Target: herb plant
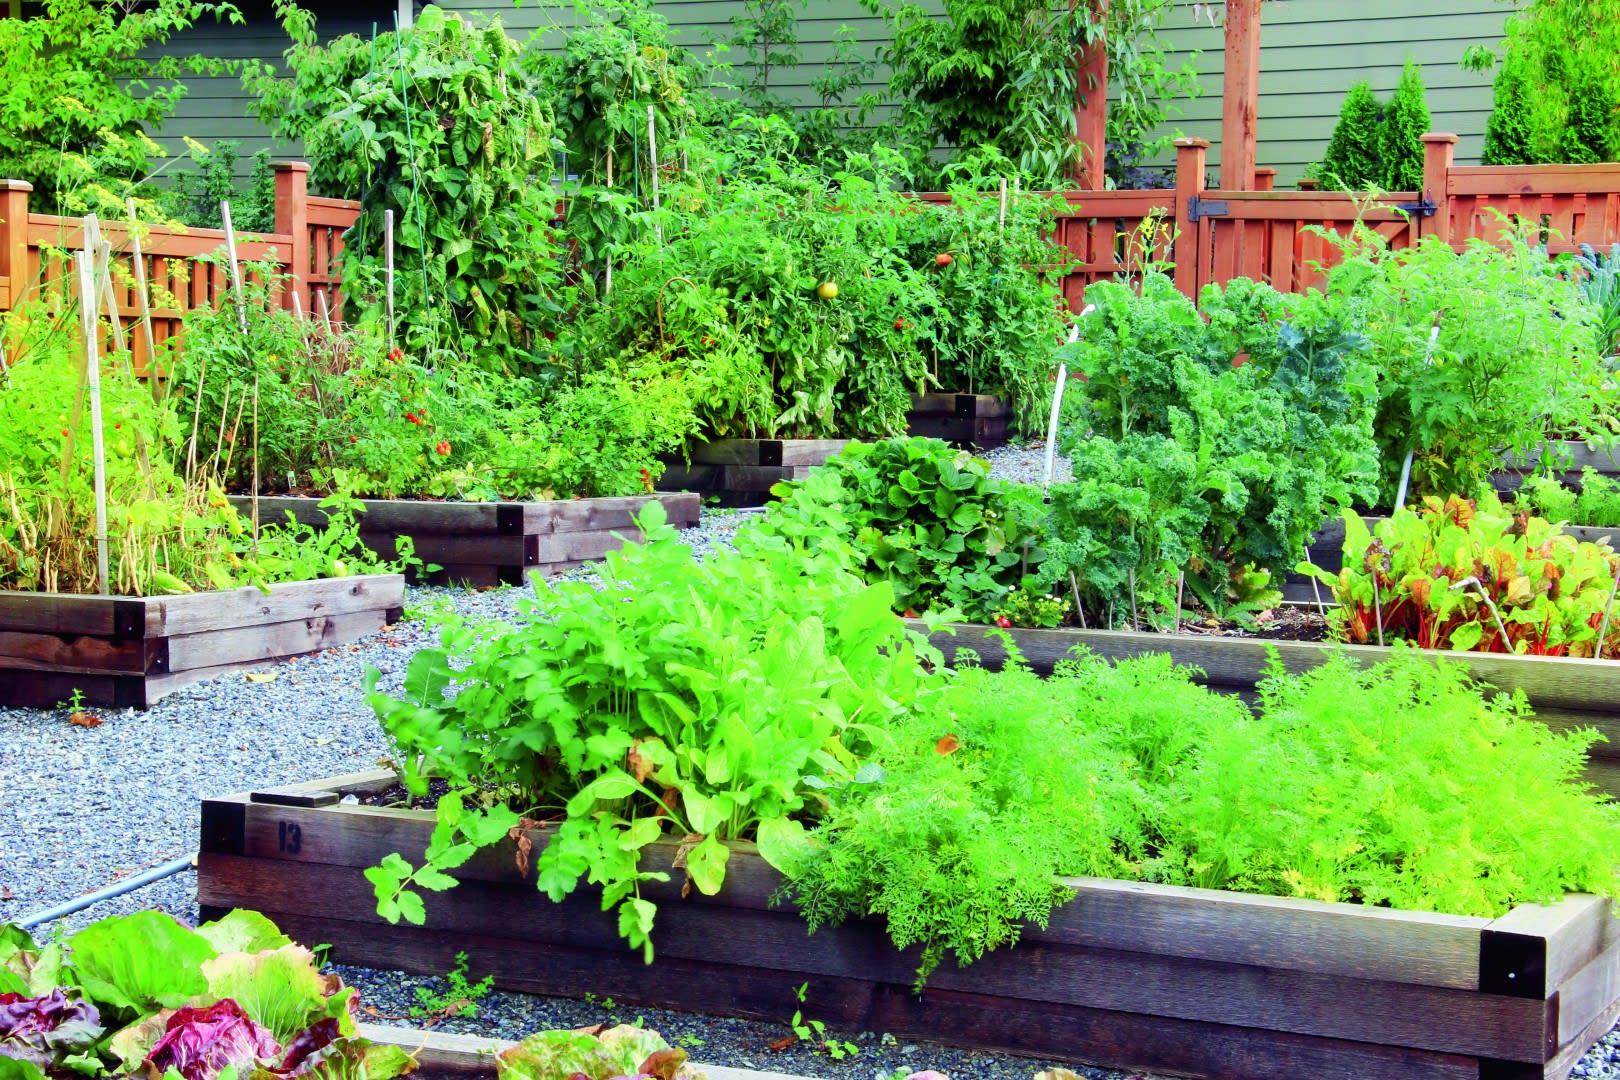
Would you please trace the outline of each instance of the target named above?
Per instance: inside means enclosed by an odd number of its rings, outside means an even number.
[[[1303,676],[1285,674],[1279,662],[1264,683],[1254,715],[1238,699],[1199,687],[1161,655],[1110,664],[1092,656],[1062,663],[1048,680],[1015,665],[1000,673],[962,669],[936,709],[902,718],[875,758],[876,781],[833,793],[831,808],[789,869],[787,892],[815,927],[865,915],[883,915],[897,947],[922,944],[921,981],[950,953],[962,964],[1016,941],[1024,925],[1045,926],[1052,907],[1072,895],[1060,875],[1092,875],[1495,917],[1517,902],[1549,902],[1572,890],[1616,894],[1620,814],[1576,781],[1591,732],[1553,734],[1531,719],[1522,697],[1490,696],[1455,664],[1437,664],[1405,649],[1364,671],[1340,654]]]
[[[1526,477],[1522,485],[1514,495],[1511,507],[1514,511],[1525,511],[1553,522],[1599,526],[1620,525],[1620,482],[1589,467],[1583,469],[1578,487],[1567,487],[1558,477],[1549,475],[1533,475]]]
[[[929,682],[885,584],[864,585],[835,559],[817,556],[811,543],[754,544],[741,536],[739,554],[718,554],[698,563],[652,502],[639,517],[647,542],[607,556],[600,589],[579,581],[553,585],[520,626],[502,628],[449,625],[444,647],[418,653],[408,670],[403,700],[373,693],[370,699],[402,754],[406,786],[420,793],[430,773],[449,781],[423,865],[414,867],[396,852],[368,872],[385,918],[422,923],[426,913],[420,890],[453,886],[451,870],[529,821],[558,819],[557,830],[535,860],[538,888],[557,901],[586,881],[603,887],[603,910],[617,909],[621,936],[651,959],[655,904],[640,894],[641,883],[680,870],[701,893],[713,894],[725,879],[729,840],[755,838],[764,857],[775,862],[803,830],[796,815],[814,811],[814,792],[857,779],[857,756],[894,715],[927,698]],[[645,858],[666,837],[680,844],[675,866]]]

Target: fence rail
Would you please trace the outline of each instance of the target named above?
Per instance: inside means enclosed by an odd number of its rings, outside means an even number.
[[[1268,281],[1279,290],[1295,293],[1320,284],[1338,249],[1316,229],[1344,235],[1359,221],[1378,232],[1396,249],[1432,236],[1460,248],[1477,238],[1500,243],[1506,230],[1527,226],[1554,254],[1576,250],[1583,243],[1605,250],[1620,240],[1620,162],[1584,165],[1454,166],[1455,134],[1427,134],[1423,190],[1373,198],[1337,192],[1269,190],[1272,170],[1257,170],[1257,191],[1205,188],[1207,139],[1178,139],[1175,189],[1133,191],[1070,191],[1054,227],[1054,238],[1076,261],[1061,285],[1066,302],[1078,309],[1087,285],[1138,268],[1144,242],[1160,260],[1173,261],[1176,286],[1194,299],[1205,285],[1244,276]],[[338,311],[338,264],[346,230],[358,217],[359,203],[308,195],[306,164],[277,165],[273,232],[238,239],[239,259],[276,262],[287,281],[280,302],[291,307],[294,292],[306,312],[317,295]],[[0,313],[34,296],[64,295],[71,279],[59,253],[83,242],[79,220],[29,214],[27,183],[0,179]],[[143,257],[154,294],[154,339],[160,344],[178,333],[185,311],[221,303],[228,293],[227,270],[210,256],[225,244],[221,230],[193,229],[181,233],[153,227],[142,234]],[[127,224],[107,221],[101,228],[113,245],[120,316],[131,324],[139,317],[132,281]],[[138,371],[149,363],[142,334],[131,334]]]

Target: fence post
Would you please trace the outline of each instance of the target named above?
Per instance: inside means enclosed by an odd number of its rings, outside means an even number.
[[[296,292],[303,310],[311,310],[306,280],[311,264],[310,237],[308,216],[307,183],[310,166],[303,162],[292,161],[275,163],[275,233],[289,237],[289,249],[286,257],[290,276],[290,291]],[[282,306],[290,308],[293,302],[290,295],[282,295]]]
[[[1079,52],[1077,59],[1077,80],[1075,110],[1075,125],[1076,156],[1073,166],[1073,180],[1084,190],[1100,190],[1106,187],[1107,52],[1104,41],[1100,39]],[[1109,0],[1088,0],[1092,23],[1100,23],[1106,20]],[[1080,1],[1071,0],[1071,7]]]
[[[0,278],[8,281],[8,288],[0,292],[0,311],[15,308],[22,296],[29,278],[28,257],[28,196],[33,186],[25,181],[0,179]]]
[[[1199,223],[1192,220],[1192,200],[1205,190],[1205,175],[1207,151],[1210,145],[1209,140],[1197,137],[1176,138],[1176,186],[1175,209],[1174,276],[1177,287],[1185,295],[1196,298],[1198,277],[1203,254],[1199,248]]]
[[[1458,135],[1451,133],[1430,132],[1421,136],[1425,149],[1422,197],[1434,203],[1436,208],[1433,215],[1425,219],[1420,218],[1418,233],[1420,237],[1433,236],[1448,244],[1452,243],[1452,221],[1448,190],[1449,172],[1452,166]]]
[[[1259,167],[1254,170],[1254,191],[1272,191],[1275,187],[1276,167]]]
[[[1225,68],[1222,97],[1221,152],[1219,183],[1221,190],[1252,190],[1256,162],[1261,32],[1261,0],[1225,0]]]

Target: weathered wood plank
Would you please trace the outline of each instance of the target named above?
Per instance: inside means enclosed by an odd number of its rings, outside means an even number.
[[[35,671],[0,668],[0,702],[21,707],[38,708],[52,708],[72,699],[75,692],[81,693],[83,702],[89,706],[120,708],[132,707],[143,708],[149,704],[144,681],[140,676]]]
[[[461,502],[418,500],[361,500],[365,510],[358,520],[365,531],[414,535],[432,533],[492,533],[498,530],[501,502]],[[317,527],[325,527],[328,513],[319,506],[320,499],[294,496],[261,496],[258,501],[261,522],[284,521],[288,512],[298,522]],[[230,501],[240,512],[245,513],[252,500],[246,496],[231,496]]]
[[[149,671],[162,650],[160,639],[116,638],[84,634],[20,633],[0,628],[0,669],[143,675]]]
[[[158,632],[157,613],[143,598],[116,598],[77,594],[58,594],[34,592],[0,592],[0,628],[20,632],[139,637]]]
[[[254,587],[158,598],[162,610],[160,632],[174,638],[209,631],[291,621],[306,618],[402,608],[404,601],[404,578],[398,574],[378,574],[282,583],[272,586],[268,594]]]
[[[916,416],[950,416],[968,418],[978,417],[983,418],[1010,417],[1013,411],[1011,403],[1008,399],[991,395],[958,393],[912,394],[908,418]]]
[[[650,496],[645,495],[520,504],[524,532],[536,534],[582,532],[617,529],[623,530],[633,527],[635,516],[647,502],[656,500],[664,506],[669,523],[679,528],[697,523],[701,510],[701,497],[690,493],[667,493]]]
[[[696,464],[751,466],[787,466],[820,464],[847,446],[850,440],[834,439],[721,439],[706,443],[691,444],[689,461]]]
[[[915,437],[936,438],[954,444],[967,445],[980,449],[995,449],[1008,443],[1008,421],[1004,418],[989,418],[923,415],[908,418],[907,433]]]
[[[1558,982],[1558,1043],[1560,1047],[1570,1044],[1594,1021],[1606,1015],[1608,1011],[1620,998],[1620,943],[1614,943],[1583,968]]]
[[[1596,960],[1617,938],[1613,911],[1609,899],[1579,894],[1548,906],[1525,904],[1495,920],[1484,929],[1481,944],[1481,986],[1489,992],[1506,993],[1545,998],[1578,971]]]
[[[1557,1025],[1549,1002],[1448,989],[1369,981],[1104,949],[1049,946],[997,950],[964,969],[943,965],[929,981],[940,989],[1218,1023],[1263,1026],[1280,1031],[1538,1063],[1553,1054],[1546,1030]],[[918,959],[916,949],[896,953],[877,922],[852,923],[812,940],[798,915],[676,902],[663,904],[653,940],[660,957],[908,986]],[[468,880],[451,893],[429,900],[429,920],[437,929],[472,936],[497,926],[518,941],[563,945],[597,944],[605,954],[626,950],[616,934],[616,918],[589,896],[573,896],[560,905],[495,884]],[[217,906],[257,904],[270,895],[311,916],[384,924],[369,912],[375,900],[369,883],[356,871],[209,854],[210,872],[199,877],[199,902]]]
[[[533,564],[525,549],[527,537],[515,534],[499,535],[469,531],[465,533],[422,533],[411,536],[414,555],[425,562],[444,564],[475,564],[521,566]],[[370,550],[389,562],[398,558],[400,534],[367,529],[360,533],[361,541]]]
[[[168,638],[169,673],[227,665],[255,664],[344,644],[380,629],[388,620],[386,609],[376,607],[363,610],[317,615],[298,620],[213,630]]]

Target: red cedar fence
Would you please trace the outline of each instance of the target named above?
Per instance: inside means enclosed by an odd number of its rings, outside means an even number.
[[[1587,165],[1453,166],[1454,134],[1428,134],[1423,192],[1392,193],[1378,200],[1336,192],[1270,190],[1273,169],[1257,170],[1256,190],[1205,189],[1207,139],[1177,140],[1176,188],[1144,191],[1074,191],[1062,193],[1070,208],[1056,223],[1056,239],[1079,264],[1063,281],[1064,297],[1077,309],[1087,284],[1138,268],[1135,243],[1145,221],[1159,221],[1155,253],[1174,262],[1176,285],[1193,298],[1205,284],[1245,276],[1268,281],[1283,292],[1297,292],[1321,283],[1320,266],[1331,265],[1335,248],[1308,226],[1346,235],[1358,220],[1376,230],[1398,249],[1430,235],[1459,247],[1472,238],[1499,239],[1504,229],[1527,224],[1558,254],[1586,242],[1604,251],[1620,239],[1620,162]],[[343,232],[357,217],[358,203],[307,195],[307,164],[277,165],[274,231],[237,244],[241,260],[276,260],[291,280],[281,302],[289,307],[296,291],[306,312],[318,293],[336,310],[336,259],[343,246]],[[79,220],[27,213],[28,183],[0,180],[0,313],[31,296],[60,294],[67,268],[53,252],[82,244]],[[185,310],[219,304],[230,289],[225,269],[197,260],[223,247],[223,232],[199,228],[180,233],[153,228],[141,238],[147,276],[155,291],[154,336],[159,343],[177,334]],[[107,221],[102,230],[114,246],[119,310],[131,327],[139,318],[125,225]],[[138,370],[147,362],[142,334],[132,333]]]
[[[318,294],[335,311],[338,283],[336,260],[343,247],[343,233],[358,218],[358,202],[312,196],[307,193],[308,164],[294,162],[275,166],[275,223],[271,233],[238,233],[236,258],[243,262],[274,262],[289,279],[281,294],[282,305],[292,307],[294,291],[306,313]],[[82,219],[28,213],[29,183],[0,179],[0,314],[29,300],[70,295],[73,266],[61,254],[84,246]],[[230,294],[229,271],[224,265],[201,260],[225,247],[224,231],[194,227],[183,232],[154,227],[142,229],[139,237],[146,279],[150,286],[153,339],[159,345],[178,334],[186,311],[217,306]],[[136,291],[128,222],[101,221],[102,238],[111,243],[115,300],[129,335],[136,371],[146,371],[149,361],[144,335],[137,330],[141,311]]]

